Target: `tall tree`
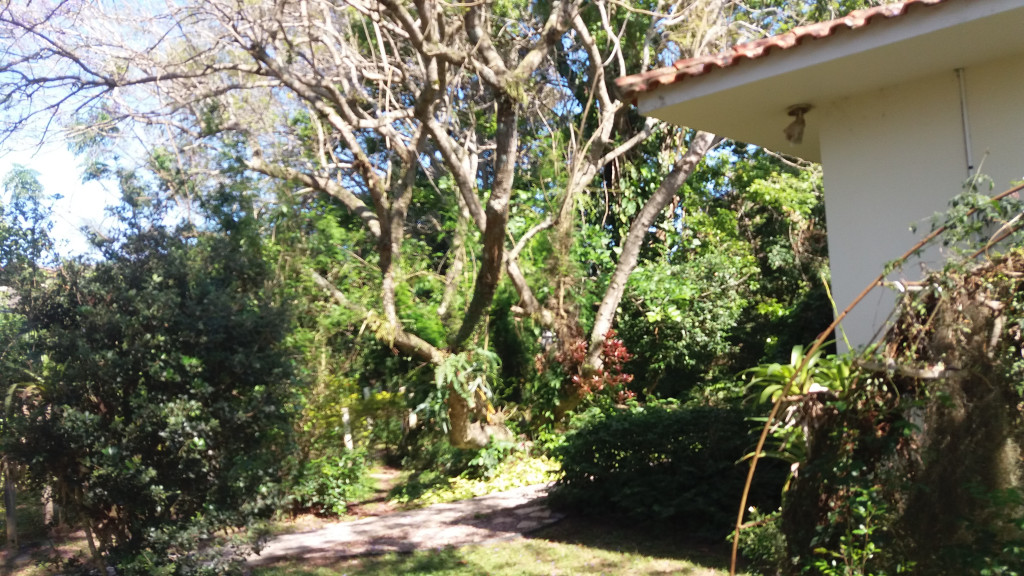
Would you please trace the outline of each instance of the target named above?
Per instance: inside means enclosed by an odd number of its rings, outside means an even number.
[[[307,271],[338,304],[352,309],[382,342],[403,354],[440,367],[453,354],[471,355],[503,273],[518,293],[517,311],[554,331],[565,343],[590,328],[585,372],[600,372],[602,346],[650,228],[716,140],[706,133],[665,139],[666,146],[650,145],[657,122],[642,119],[610,89],[611,77],[653,67],[679,56],[710,52],[749,33],[757,14],[745,11],[741,28],[728,25],[739,5],[718,0],[655,0],[632,5],[611,1],[482,2],[459,5],[429,0],[284,0],[177,0],[164,5],[54,0],[0,7],[0,38],[10,46],[0,63],[0,91],[7,135],[43,116],[63,118],[76,138],[102,145],[131,130],[162,146],[158,165],[175,194],[192,194],[223,177],[224,157],[281,184],[292,194],[319,193],[344,207],[368,244],[363,256],[379,277],[379,297],[351,299],[329,265]],[[581,208],[590,195],[614,196],[623,164],[635,161],[653,164],[660,181],[615,247],[621,253],[591,327],[583,326],[566,291],[572,268],[556,265],[574,242]],[[407,257],[409,235],[430,220],[421,210],[424,197],[436,197],[446,216],[437,229],[449,256],[438,265],[446,280],[439,316],[447,322],[444,342],[430,342],[404,321],[402,289],[416,273]],[[482,403],[455,382],[447,390],[453,444],[480,447],[497,428],[485,417]],[[543,236],[551,244],[553,265],[525,268],[519,257]],[[459,294],[467,265],[475,271],[467,298]],[[575,392],[564,393],[571,407]],[[105,169],[99,155],[94,170]]]
[[[0,440],[12,433],[10,421],[15,409],[14,400],[32,392],[39,385],[38,366],[29,362],[25,335],[27,331],[24,315],[19,312],[18,305],[29,305],[34,301],[41,278],[40,268],[52,261],[50,207],[37,173],[16,164],[3,178],[0,199],[0,388],[6,400],[0,404]],[[5,452],[0,459],[0,474],[3,478],[8,543],[17,545],[16,488],[19,471],[17,464]]]
[[[122,180],[126,203],[120,208],[121,230],[112,238],[96,242],[104,259],[94,264],[71,262],[54,269],[32,303],[21,301],[16,309],[33,330],[27,340],[33,348],[20,362],[23,371],[33,373],[37,389],[21,398],[0,437],[4,457],[18,463],[35,481],[49,484],[69,518],[85,527],[90,549],[101,570],[107,564],[127,573],[212,573],[228,556],[208,546],[213,535],[223,529],[244,526],[275,511],[274,488],[289,444],[296,385],[285,340],[289,311],[273,303],[271,271],[260,251],[250,214],[214,205],[204,229],[192,226],[164,227],[167,214],[140,181],[126,175]]]

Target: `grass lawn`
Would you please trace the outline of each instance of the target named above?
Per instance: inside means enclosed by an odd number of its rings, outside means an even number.
[[[725,543],[707,544],[678,537],[671,527],[646,525],[642,527],[609,520],[575,519],[561,522],[528,538],[478,546],[353,559],[315,565],[308,561],[293,561],[253,570],[253,576],[359,576],[382,575],[437,576],[534,576],[607,574],[632,576],[673,574],[699,576],[722,576],[727,574],[728,552]]]

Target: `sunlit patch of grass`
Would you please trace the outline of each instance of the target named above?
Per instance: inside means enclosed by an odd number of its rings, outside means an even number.
[[[426,472],[410,477],[404,485],[398,487],[392,494],[392,499],[410,507],[419,507],[440,503],[457,501],[516,488],[554,481],[560,474],[560,467],[557,462],[544,456],[532,457],[522,452],[516,452],[498,466],[490,478],[475,478],[463,477],[445,478]]]

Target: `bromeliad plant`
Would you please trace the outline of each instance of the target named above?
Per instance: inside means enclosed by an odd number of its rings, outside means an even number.
[[[774,363],[757,366],[744,371],[750,378],[748,390],[754,389],[757,393],[759,403],[776,402],[780,395],[791,396],[796,400],[812,393],[829,392],[840,393],[846,390],[850,385],[852,358],[833,355],[822,357],[823,351],[819,348],[804,362],[804,346],[795,346],[792,350],[789,364]]]
[[[850,389],[854,376],[851,356],[824,355],[820,349],[805,357],[804,346],[794,346],[789,364],[774,363],[758,366],[742,372],[751,379],[747,389],[751,397],[763,404],[781,401],[785,404],[782,417],[769,428],[774,447],[762,452],[762,456],[778,458],[791,464],[791,474],[795,474],[801,462],[806,461],[808,444],[815,415],[820,414],[823,404],[821,396],[826,395],[842,401],[842,397]],[[753,418],[754,421],[765,422],[766,418]],[[743,460],[752,458],[754,453],[748,453]],[[788,488],[791,475],[784,488]]]
[[[746,371],[752,377],[748,389],[760,403],[780,403],[779,416],[769,429],[771,449],[762,450],[760,456],[784,460],[790,464],[790,474],[784,485],[784,506],[763,525],[752,523],[743,548],[772,536],[777,552],[806,568],[809,573],[823,576],[880,574],[878,566],[913,566],[900,561],[893,553],[891,525],[892,494],[903,479],[886,466],[876,463],[875,452],[891,453],[889,446],[906,439],[911,430],[891,406],[898,393],[882,379],[872,377],[854,365],[855,355],[823,355],[820,349],[807,356],[799,345],[792,350],[790,364],[769,364]],[[839,487],[822,502],[809,497],[808,485],[820,482]],[[763,557],[754,574],[791,569]],[[820,524],[810,520],[828,517],[828,523]],[[865,465],[865,459],[875,464]]]
[[[501,368],[500,358],[494,353],[484,349],[474,349],[447,356],[435,369],[435,388],[424,402],[417,407],[417,411],[424,412],[435,418],[446,433],[450,433],[453,444],[458,447],[474,445],[485,446],[489,443],[489,437],[474,438],[473,434],[484,434],[480,428],[453,427],[453,422],[485,421],[488,425],[501,423],[495,420],[497,415],[492,403],[494,385],[499,381]],[[488,428],[497,440],[510,440],[511,434],[506,427]]]

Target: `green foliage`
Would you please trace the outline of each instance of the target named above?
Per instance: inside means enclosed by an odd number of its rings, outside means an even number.
[[[501,367],[501,386],[494,390],[495,396],[505,401],[522,402],[526,398],[524,388],[532,385],[537,379],[534,363],[534,358],[541,349],[540,345],[543,329],[530,318],[522,318],[515,316],[511,310],[512,306],[518,303],[519,296],[509,282],[504,282],[500,285],[492,308],[490,325],[491,331],[491,347],[502,360]]]
[[[932,219],[932,230],[944,225],[946,229],[942,236],[943,245],[968,254],[980,248],[987,253],[1003,252],[1007,247],[1020,246],[1024,241],[1024,227],[1021,223],[1021,215],[1024,211],[1024,201],[1014,195],[998,200],[981,190],[987,185],[988,191],[992,192],[992,180],[986,176],[977,174],[965,183],[963,192],[950,200],[948,210],[934,215]]]
[[[752,507],[746,519],[748,526],[740,534],[738,550],[746,561],[746,572],[760,576],[773,576],[782,573],[787,563],[787,554],[785,537],[780,529],[780,514],[778,510],[769,514],[763,514],[757,509]]]
[[[497,446],[488,446],[470,457],[462,450],[449,449],[449,462],[438,462],[448,473],[440,473],[435,469],[415,470],[405,482],[392,492],[391,497],[395,501],[412,506],[419,506],[461,500],[500,491],[554,481],[560,472],[557,462],[543,456],[534,456],[526,446],[519,444],[504,444]],[[460,474],[451,475],[459,466],[464,467]],[[459,461],[458,466],[450,466],[454,459]]]
[[[753,155],[743,163],[742,177],[748,181],[736,184],[744,191],[733,203],[741,235],[746,238],[757,261],[759,271],[757,291],[750,297],[749,304],[735,330],[734,343],[739,350],[734,365],[737,369],[759,363],[785,361],[791,347],[813,340],[832,320],[832,308],[825,289],[829,276],[825,227],[825,217],[820,167],[794,172],[790,169],[779,170],[758,155]]]
[[[838,575],[883,574],[890,569],[902,574],[905,564],[898,560],[899,550],[891,546],[893,482],[898,482],[899,473],[876,461],[878,455],[896,447],[913,429],[895,413],[880,413],[880,406],[892,389],[878,379],[866,378],[853,367],[854,355],[826,356],[819,350],[808,356],[801,345],[793,348],[789,364],[767,364],[745,371],[750,377],[750,397],[763,404],[783,402],[777,421],[771,425],[769,444],[762,456],[790,463],[793,474],[788,482],[781,514],[776,514],[749,535],[741,536],[741,546],[749,547],[756,566],[765,573],[789,573],[802,566],[814,574]],[[772,561],[765,553],[766,544],[785,547],[781,558],[792,557],[793,564]],[[815,486],[826,486],[831,498],[825,503],[811,501]],[[861,410],[873,411],[868,419],[858,416]],[[821,522],[810,521],[811,515],[822,515]],[[879,434],[872,426],[884,426]]]
[[[372,488],[367,477],[369,459],[365,450],[341,451],[338,456],[324,456],[308,460],[302,463],[295,477],[290,480],[288,491],[294,508],[323,515],[341,515],[346,512],[348,503],[369,494]]]
[[[830,392],[842,393],[851,384],[853,354],[839,356],[831,355],[824,357],[821,347],[812,354],[804,354],[804,346],[796,346],[792,350],[789,364],[774,363],[757,366],[743,372],[750,377],[750,388],[757,391],[756,397],[760,403],[775,403],[780,396],[802,396],[812,392]]]
[[[1021,544],[1024,540],[1019,473],[1022,430],[1019,362],[1022,357],[1020,281],[1024,258],[1019,248],[1012,248],[983,263],[953,261],[924,284],[923,290],[905,296],[899,319],[880,346],[881,358],[813,355],[803,371],[796,370],[804,352],[795,349],[790,365],[768,365],[750,371],[755,396],[762,401],[782,400],[782,410],[770,429],[775,446],[764,454],[792,462],[795,473],[777,520],[772,521],[784,537],[788,564],[763,563],[765,573],[843,575],[920,573],[933,574],[1021,574]],[[750,534],[753,557],[761,558],[774,526]]]
[[[38,179],[38,172],[16,165],[4,176],[0,198],[0,286],[30,288],[33,284],[31,274],[40,266],[47,264],[52,258],[53,242],[49,235],[52,228],[48,200]],[[25,297],[30,297],[30,291],[26,290]]]
[[[472,471],[470,475],[488,479],[493,478],[499,471],[500,466],[514,451],[516,447],[516,443],[508,441],[500,441],[492,438],[487,446],[477,451],[473,457],[468,463],[469,471]]]
[[[128,574],[209,572],[210,556],[230,560],[231,556],[210,550],[209,537],[225,527],[244,527],[271,513],[277,504],[274,489],[289,443],[294,401],[288,351],[282,344],[288,324],[287,311],[273,304],[269,272],[246,217],[230,210],[211,209],[211,219],[223,232],[203,232],[187,226],[169,230],[161,226],[165,213],[136,178],[124,177],[123,233],[99,246],[105,258],[94,265],[68,263],[41,290],[34,305],[23,312],[33,329],[33,354],[44,363],[38,394],[20,399],[11,433],[3,438],[5,453],[24,465],[36,482],[50,484],[73,522],[82,522],[97,539],[99,560]]]
[[[781,401],[787,408],[769,430],[768,442],[760,457],[777,458],[796,467],[808,458],[808,441],[806,428],[808,419],[802,411],[792,408],[793,403],[801,401],[813,393],[817,399],[823,394],[838,395],[841,399],[854,381],[853,354],[838,356],[833,355],[823,356],[821,348],[812,354],[805,354],[803,346],[795,346],[792,351],[790,362],[786,364],[772,363],[745,370],[744,375],[750,378],[747,390],[751,392],[750,398],[758,403],[771,405]],[[844,407],[846,399],[835,402],[836,407]],[[756,422],[764,422],[767,418],[751,418]],[[791,475],[784,488],[788,490],[792,477]],[[753,451],[744,458],[752,457]]]
[[[886,557],[883,534],[893,520],[893,513],[878,489],[854,485],[840,507],[831,511],[828,520],[842,526],[844,530],[839,537],[838,548],[832,550],[822,547],[813,550],[818,557],[813,562],[813,566],[822,576],[884,576],[888,573],[899,574],[913,574],[914,563]]]
[[[738,401],[743,388],[719,386],[738,371],[764,361],[782,361],[792,346],[814,338],[831,320],[832,312],[823,284],[828,272],[820,169],[797,170],[756,149],[735,144],[725,152],[708,155],[686,185],[674,212],[658,223],[629,282],[617,320],[618,331],[636,357],[628,368],[637,378],[638,390],[655,390],[664,396],[704,398],[709,394],[723,401]],[[716,386],[714,393],[703,391],[706,386]]]
[[[437,430],[418,428],[406,438],[405,457],[402,463],[403,467],[412,471],[414,477],[409,483],[409,490],[416,491],[416,486],[431,486],[437,482],[446,483],[450,478],[459,477],[472,480],[490,480],[501,470],[504,463],[512,456],[530,452],[522,445],[512,442],[491,439],[486,447],[476,450],[455,449]]]
[[[422,296],[428,296],[433,293],[439,293],[441,288],[437,279],[430,277],[403,285],[396,290],[396,304],[401,311],[403,326],[433,345],[439,347],[444,347],[447,336],[446,328],[436,312],[436,303],[428,298],[415,298],[415,294]]]
[[[568,435],[565,444],[555,451],[564,473],[551,497],[554,504],[581,511],[597,510],[640,518],[672,518],[685,523],[687,530],[707,536],[719,537],[727,532],[735,516],[735,503],[746,479],[746,467],[736,463],[754,442],[745,413],[733,409],[708,407],[684,409],[651,406],[603,414],[590,414],[582,426]],[[780,470],[769,466],[762,470],[752,494],[751,504],[774,508],[781,480]]]
[[[679,264],[652,262],[639,266],[631,278],[627,292],[623,300],[618,332],[635,356],[627,369],[634,372],[638,381],[652,385],[670,372],[674,377],[674,382],[665,382],[658,392],[668,395],[676,395],[703,381],[716,359],[726,355],[732,348],[730,337],[738,319],[746,307],[756,271],[752,258],[739,254],[730,254],[723,250],[699,254]]]
[[[447,432],[450,425],[447,414],[447,396],[453,392],[463,397],[471,408],[484,412],[494,412],[489,400],[493,397],[493,388],[500,378],[501,362],[499,357],[492,352],[482,349],[476,349],[449,355],[434,371],[435,388],[426,401],[416,408],[438,421],[443,431]]]

